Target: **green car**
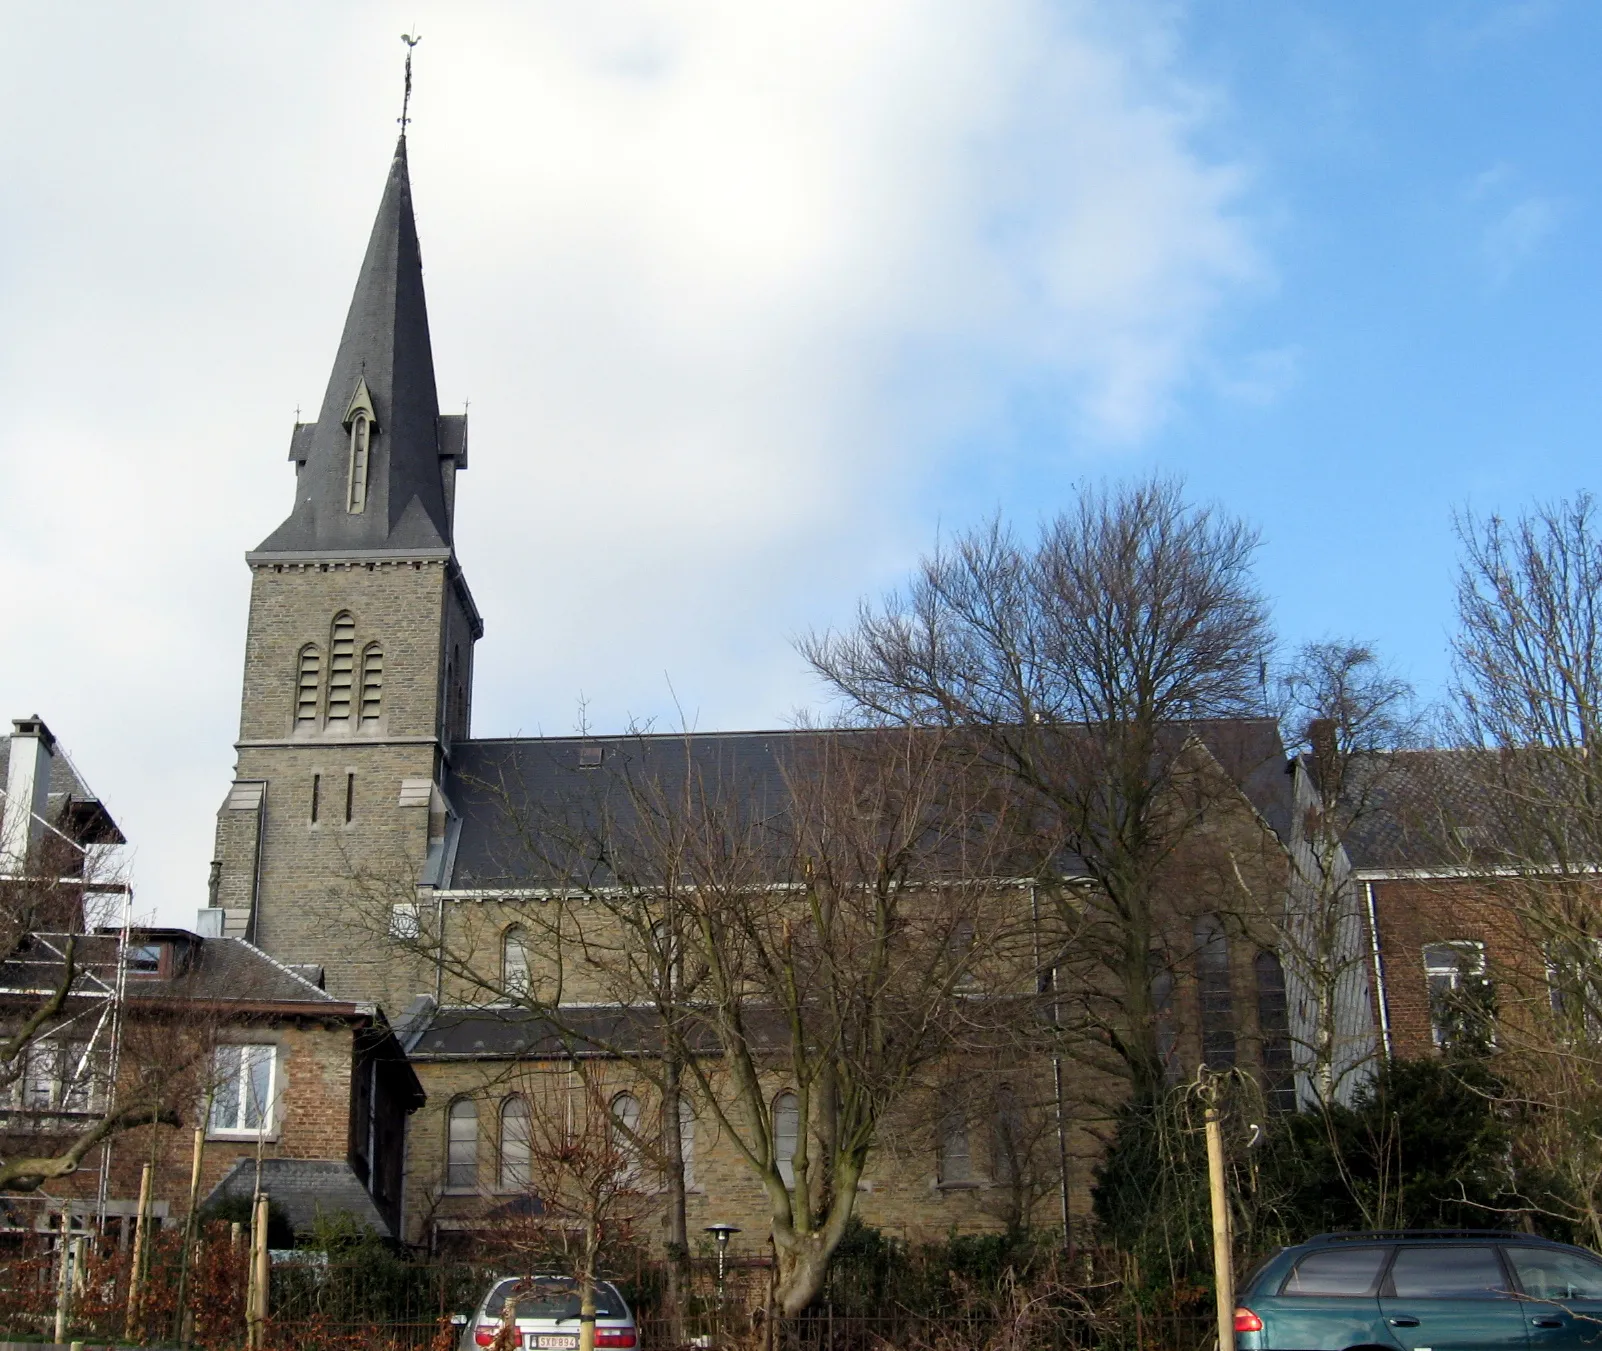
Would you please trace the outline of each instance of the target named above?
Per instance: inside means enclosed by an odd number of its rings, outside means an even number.
[[[1583,1249],[1522,1234],[1487,1231],[1395,1231],[1327,1234],[1275,1254],[1243,1284],[1236,1313],[1236,1343],[1240,1351],[1515,1351],[1602,1351],[1602,1259]]]

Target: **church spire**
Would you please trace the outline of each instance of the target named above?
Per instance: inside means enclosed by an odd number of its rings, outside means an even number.
[[[372,550],[429,552],[451,549],[454,472],[465,467],[466,417],[440,417],[403,128],[396,149],[317,422],[297,425],[289,456],[297,463],[296,501],[290,516],[260,547],[257,553],[340,554]]]

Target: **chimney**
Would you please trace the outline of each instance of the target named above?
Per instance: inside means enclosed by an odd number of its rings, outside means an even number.
[[[47,806],[55,739],[41,719],[36,715],[31,718],[14,720],[10,740],[3,808],[0,812],[0,876],[18,876],[25,872],[30,852],[42,832]]]

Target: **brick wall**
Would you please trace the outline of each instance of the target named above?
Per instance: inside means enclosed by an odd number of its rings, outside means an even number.
[[[1440,1054],[1434,1042],[1423,952],[1427,944],[1467,940],[1484,943],[1488,969],[1493,981],[1535,985],[1544,982],[1544,962],[1538,941],[1529,940],[1520,927],[1511,881],[1468,878],[1424,879],[1409,878],[1371,880],[1373,910],[1378,929],[1385,1009],[1388,1013],[1392,1054],[1409,1059]]]
[[[354,1051],[354,1029],[346,1024],[305,1023],[299,1026],[243,1027],[221,1037],[224,1042],[271,1042],[278,1048],[277,1130],[263,1141],[264,1158],[345,1159],[348,1155],[350,1124],[350,1082]],[[142,1126],[114,1137],[110,1151],[108,1200],[129,1205],[137,1202],[143,1164],[153,1162],[153,1199],[166,1205],[166,1214],[175,1218],[187,1212],[193,1150],[194,1114],[186,1112],[182,1127]],[[240,1158],[255,1160],[256,1140],[208,1136],[203,1160],[201,1194],[203,1200]],[[51,1197],[71,1197],[78,1205],[93,1206],[98,1190],[101,1153],[92,1151],[78,1173],[46,1188]]]

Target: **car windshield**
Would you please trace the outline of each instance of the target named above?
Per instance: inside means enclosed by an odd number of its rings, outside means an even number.
[[[567,1278],[511,1278],[498,1283],[486,1301],[483,1312],[484,1319],[498,1320],[503,1317],[508,1296],[516,1299],[516,1319],[576,1319],[580,1313],[580,1294],[578,1281]],[[596,1315],[601,1318],[627,1318],[626,1307],[615,1288],[605,1282],[597,1282],[595,1290]]]

